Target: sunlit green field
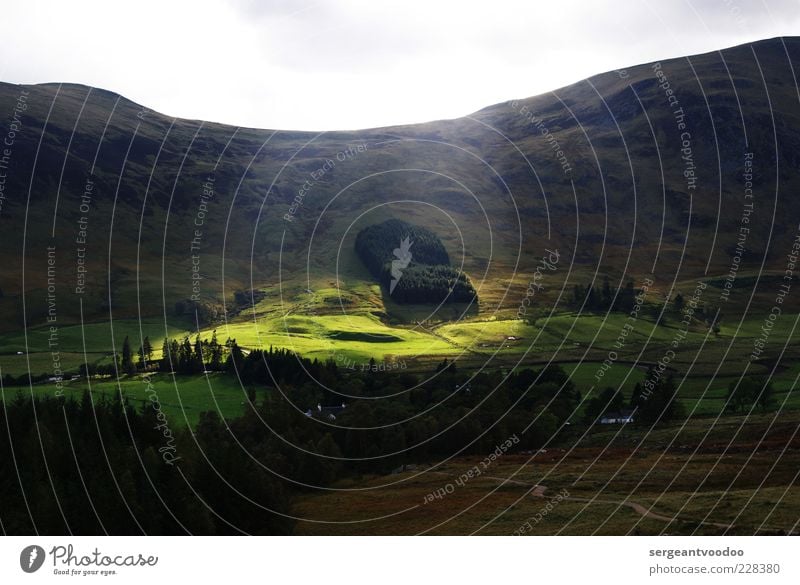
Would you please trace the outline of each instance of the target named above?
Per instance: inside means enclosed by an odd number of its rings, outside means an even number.
[[[419,329],[410,328],[388,327],[372,314],[353,315],[289,316],[285,317],[238,323],[217,327],[218,338],[234,338],[239,345],[247,348],[282,347],[311,358],[326,359],[330,357],[345,356],[351,359],[365,362],[372,358],[379,360],[389,360],[395,358],[415,358],[432,354],[454,355],[460,352],[459,348],[436,336]],[[207,330],[201,334],[207,338],[211,332]]]
[[[444,358],[463,360],[466,366],[487,364],[491,367],[540,367],[548,362],[562,365],[587,401],[608,386],[621,389],[627,399],[636,383],[644,379],[648,366],[662,358],[681,333],[680,324],[674,317],[661,326],[643,312],[620,346],[616,345],[628,318],[625,314],[604,315],[563,313],[528,321],[472,315],[458,321],[413,322],[426,317],[418,306],[399,320],[378,310],[377,290],[363,285],[343,295],[334,288],[317,290],[299,304],[283,305],[275,298],[260,302],[252,313],[244,312],[231,321],[200,330],[200,338],[209,339],[215,330],[220,343],[232,338],[247,351],[256,348],[282,347],[313,359],[332,359],[341,365],[365,364],[371,359],[387,363],[401,363],[416,371],[428,371]],[[728,385],[743,375],[770,375],[774,387],[773,408],[800,408],[800,395],[793,391],[800,368],[792,330],[795,315],[784,314],[772,330],[766,361],[750,362],[748,358],[761,327],[761,317],[755,313],[740,326],[733,318],[715,336],[696,323],[678,343],[670,367],[687,413],[696,416],[717,416],[724,408]],[[74,373],[83,362],[107,364],[128,335],[134,353],[146,335],[155,350],[154,359],[159,359],[165,333],[171,338],[195,337],[188,322],[167,324],[159,320],[129,320],[58,327],[58,351],[63,371]],[[213,386],[222,391],[209,390],[206,379],[178,379],[178,389],[162,374],[155,378],[168,408],[180,418],[186,410],[191,421],[201,410],[210,409],[233,415],[240,413],[242,391],[223,376],[216,376]],[[30,373],[34,375],[53,373],[48,328],[40,327],[27,331],[0,335],[0,375]],[[124,379],[121,386],[133,401],[142,397],[141,383]],[[117,393],[116,384],[96,381],[93,392]],[[616,357],[598,378],[602,363],[614,350]],[[69,392],[82,393],[84,381],[69,384]],[[34,385],[34,392],[47,394],[54,389],[45,385]],[[787,345],[787,349],[777,368],[774,361]],[[375,311],[364,311],[365,304],[376,302]]]

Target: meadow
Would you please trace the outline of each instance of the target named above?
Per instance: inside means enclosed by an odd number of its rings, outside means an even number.
[[[456,322],[446,321],[389,324],[380,311],[367,311],[355,300],[352,313],[331,306],[336,290],[319,290],[296,304],[282,309],[274,300],[260,303],[251,314],[198,331],[201,339],[209,339],[215,330],[220,343],[231,337],[246,351],[258,348],[286,348],[310,359],[333,360],[340,368],[365,369],[373,359],[380,368],[425,372],[445,358],[457,360],[462,367],[511,369],[557,363],[567,371],[586,401],[606,387],[618,388],[628,400],[635,384],[645,379],[647,368],[663,357],[681,331],[679,321],[670,318],[660,325],[648,317],[641,317],[619,347],[620,333],[627,322],[624,314],[563,313],[527,320],[474,316]],[[769,375],[773,383],[775,407],[798,409],[800,400],[794,390],[800,370],[791,329],[796,316],[787,314],[775,325],[766,359],[752,363],[746,359],[760,330],[758,317],[723,325],[716,335],[694,325],[682,338],[670,366],[687,413],[693,416],[717,416],[724,408],[728,385],[745,375]],[[127,335],[135,352],[143,336],[148,336],[154,349],[153,360],[159,360],[165,334],[174,339],[197,336],[185,323],[169,324],[156,320],[121,319],[110,323],[90,323],[58,327],[58,349],[63,371],[74,374],[82,363],[109,364]],[[177,376],[174,381],[162,373],[153,377],[166,406],[178,418],[192,421],[202,409],[219,410],[225,417],[240,414],[245,391],[222,376],[196,378]],[[0,376],[52,373],[53,359],[48,343],[49,328],[43,327],[0,335]],[[78,395],[90,386],[93,393],[117,393],[120,387],[131,400],[142,399],[141,382],[123,377],[119,385],[105,380],[75,380],[65,385],[68,393]],[[34,384],[34,393],[54,393],[54,384]],[[409,308],[414,316],[419,307]]]
[[[196,426],[201,412],[212,411],[219,413],[221,417],[230,419],[243,415],[248,404],[248,388],[244,388],[235,377],[219,373],[197,376],[174,376],[170,374],[155,373],[150,375],[138,375],[114,380],[109,377],[65,381],[61,387],[64,397],[80,401],[85,393],[89,392],[93,401],[113,398],[120,396],[135,408],[153,408],[153,401],[157,400],[169,422],[179,427],[187,426],[191,428]],[[28,386],[3,388],[3,399],[12,400],[18,396],[27,397],[57,397],[60,389],[53,383],[44,383]],[[149,385],[145,378],[151,379]]]

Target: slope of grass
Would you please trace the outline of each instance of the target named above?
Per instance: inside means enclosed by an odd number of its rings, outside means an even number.
[[[152,408],[152,400],[157,399],[170,424],[195,426],[199,419],[199,414],[204,411],[215,411],[224,417],[232,418],[242,414],[247,404],[247,394],[235,377],[219,374],[213,374],[206,376],[175,376],[164,374],[151,374],[150,379],[152,386],[148,385],[143,376],[124,378],[118,382],[108,379],[79,380],[63,383],[63,396],[80,400],[85,391],[90,389],[94,400],[98,400],[104,395],[111,398],[120,394],[135,408]],[[55,384],[37,384],[32,387],[27,386],[4,388],[4,395],[6,400],[14,398],[18,393],[24,396],[57,396],[58,389]]]
[[[414,358],[431,354],[454,355],[462,351],[441,339],[422,331],[408,328],[392,327],[383,324],[379,318],[372,314],[320,315],[308,316],[292,315],[285,317],[230,324],[217,328],[218,338],[235,338],[240,345],[247,348],[266,347],[273,346],[286,348],[311,358],[325,359],[341,355],[354,360],[367,361],[371,358],[382,360],[398,357]],[[210,331],[204,330],[201,336],[206,337],[210,335]]]

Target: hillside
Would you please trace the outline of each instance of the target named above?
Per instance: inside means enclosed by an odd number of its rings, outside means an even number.
[[[754,302],[770,306],[775,295],[775,280],[752,278],[763,271],[782,275],[798,229],[800,201],[796,196],[800,150],[800,101],[794,71],[800,57],[800,38],[782,38],[602,74],[544,95],[494,105],[463,118],[408,126],[325,133],[249,129],[164,117],[111,92],[64,83],[27,86],[0,84],[0,133],[6,141],[0,162],[0,243],[6,252],[0,271],[2,329],[6,332],[47,325],[49,315],[61,324],[127,318],[155,318],[168,327],[195,328],[186,300],[202,300],[205,324],[246,318],[251,304],[266,314],[364,314],[399,323],[416,321],[414,313],[387,303],[353,249],[354,237],[363,227],[395,218],[428,228],[441,237],[453,266],[462,266],[481,298],[478,316],[504,318],[516,316],[538,262],[552,250],[560,256],[535,304],[543,314],[555,306],[561,291],[608,275],[614,288],[653,279],[653,291],[691,294],[696,278],[719,283],[707,300],[733,314]],[[725,279],[735,264],[737,277],[726,300],[722,296]]]

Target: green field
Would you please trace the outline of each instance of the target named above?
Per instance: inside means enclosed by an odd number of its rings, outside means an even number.
[[[121,394],[134,408],[150,407],[155,395],[169,421],[178,426],[195,426],[202,411],[214,411],[226,418],[234,418],[243,414],[247,401],[247,394],[236,378],[219,373],[200,376],[174,376],[167,374],[154,374],[150,375],[152,387],[148,386],[144,377],[139,375],[116,382],[110,379],[75,380],[63,384],[64,397],[80,400],[86,390],[91,390],[93,399],[98,400],[104,397],[111,399]],[[58,389],[55,384],[37,384],[30,386],[4,388],[5,400],[13,399],[18,393],[23,396],[56,397]]]
[[[32,328],[25,332],[17,332],[0,335],[0,371],[4,374],[18,375],[28,373],[34,375],[54,373],[54,352],[58,352],[62,371],[73,373],[84,363],[110,363],[115,350],[120,353],[125,337],[129,337],[134,353],[144,338],[148,336],[153,347],[160,353],[161,344],[166,335],[178,338],[187,332],[184,328],[166,324],[162,321],[150,320],[119,319],[112,322],[76,324],[58,327],[51,346],[51,332],[48,326]]]
[[[261,300],[251,315],[245,313],[230,322],[203,329],[199,335],[208,340],[215,329],[220,342],[232,337],[246,350],[279,346],[313,359],[332,359],[340,365],[367,364],[371,358],[388,365],[401,363],[410,370],[426,372],[445,357],[473,367],[540,367],[548,362],[562,365],[586,400],[606,387],[620,388],[627,399],[636,383],[644,379],[647,367],[662,358],[681,331],[676,319],[667,319],[666,325],[658,325],[643,314],[627,335],[621,348],[616,344],[627,321],[624,314],[603,315],[562,313],[529,321],[473,316],[454,322],[401,323],[390,320],[383,312],[362,310],[377,291],[362,286],[346,297],[362,309],[342,313],[337,289],[322,289],[308,294],[302,304],[285,306],[273,299]],[[716,416],[723,408],[729,382],[737,380],[747,367],[747,375],[772,375],[775,408],[800,408],[800,399],[794,389],[800,366],[797,348],[789,334],[795,315],[786,314],[775,324],[765,360],[749,363],[747,358],[760,331],[760,316],[745,320],[738,330],[735,321],[722,327],[718,335],[711,335],[695,324],[680,341],[670,366],[687,413],[696,416]],[[165,332],[172,338],[193,337],[186,324],[165,326],[164,321],[124,319],[111,323],[59,326],[57,347],[64,372],[75,373],[83,362],[111,364],[112,348],[120,351],[123,339],[129,335],[134,352],[142,336],[149,336],[158,360]],[[156,376],[156,385],[173,415],[195,421],[198,411],[219,409],[226,417],[240,413],[242,391],[223,376],[213,376],[211,391],[205,378],[176,378],[178,388],[163,375]],[[17,376],[29,372],[34,375],[53,373],[53,357],[48,346],[49,329],[38,327],[25,333],[0,334],[0,374]],[[125,379],[121,382],[125,395],[134,400],[142,399],[141,382]],[[93,392],[117,393],[116,385],[106,381],[94,382]],[[68,385],[68,392],[81,394],[86,382],[75,381]],[[34,385],[34,392],[48,394],[54,389],[46,385]],[[613,351],[616,356],[605,369],[601,366]],[[784,344],[788,346],[780,363],[774,367]]]
[[[240,345],[247,348],[283,347],[307,357],[323,359],[334,358],[340,355],[361,362],[367,362],[371,358],[378,360],[390,360],[394,358],[417,358],[432,354],[456,355],[459,349],[437,337],[413,328],[390,327],[382,323],[376,316],[369,314],[352,315],[330,315],[310,316],[290,315],[285,317],[230,324],[216,328],[219,339],[235,338]],[[207,330],[200,334],[205,338],[210,337],[211,331]]]

